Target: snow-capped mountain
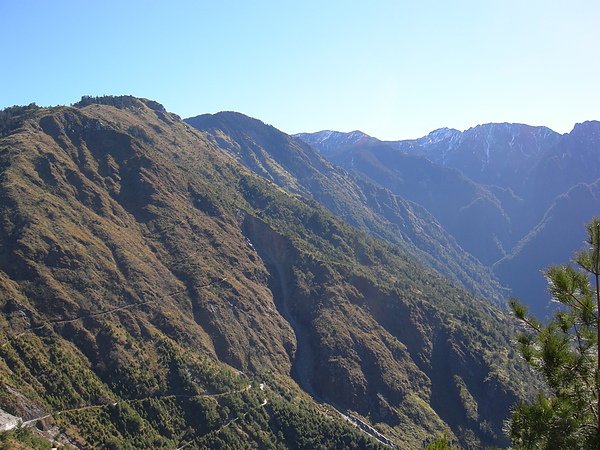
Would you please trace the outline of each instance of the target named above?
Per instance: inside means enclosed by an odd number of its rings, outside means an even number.
[[[356,130],[351,132],[343,132],[327,130],[323,130],[315,133],[300,133],[295,136],[315,147],[319,152],[326,156],[341,149],[348,148],[357,145],[366,145],[381,142],[376,138],[372,137],[361,131]]]

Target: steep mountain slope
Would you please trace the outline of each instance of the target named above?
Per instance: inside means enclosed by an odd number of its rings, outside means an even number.
[[[334,218],[329,212],[258,177],[156,103],[130,97],[89,99],[72,108],[33,109],[21,115],[0,143],[0,353],[1,409],[24,418],[42,417],[49,412],[66,411],[50,418],[80,445],[102,447],[172,448],[184,445],[217,449],[241,446],[315,448],[367,447],[379,444],[341,423],[332,409],[317,405],[297,388],[291,378],[314,397],[365,418],[405,448],[420,448],[425,440],[444,431],[468,449],[503,442],[501,428],[512,404],[523,395],[519,381],[524,375],[511,351],[509,321],[502,311],[422,267],[396,246],[374,239]]]
[[[187,119],[187,123],[204,132],[209,139],[254,172],[291,192],[315,199],[348,224],[359,227],[390,242],[400,245],[428,265],[457,281],[478,294],[497,302],[501,302],[503,290],[491,276],[489,270],[464,251],[427,211],[381,187],[363,179],[357,178],[344,170],[333,165],[305,143],[257,120],[238,113],[223,112],[213,115],[207,114]],[[355,132],[346,140],[361,141],[362,132]]]
[[[550,298],[550,294],[540,295],[546,292],[547,284],[545,279],[540,273],[549,266],[568,263],[574,252],[582,248],[586,237],[583,225],[599,214],[600,194],[600,180],[590,185],[582,183],[575,186],[566,193],[557,197],[540,222],[516,245],[511,254],[496,263],[493,269],[502,280],[511,285],[515,296],[523,298],[540,300],[530,302],[531,311],[543,318],[551,312],[551,306],[548,302]]]
[[[512,288],[514,294],[526,299],[534,311],[546,315],[549,307],[544,278],[539,273],[549,265],[563,263],[579,248],[583,239],[583,225],[599,213],[595,185],[587,186],[597,180],[600,173],[600,121],[589,121],[575,126],[569,134],[560,135],[544,127],[532,127],[515,124],[489,124],[479,126],[436,142],[429,143],[427,137],[418,140],[424,154],[433,160],[459,169],[472,178],[484,183],[499,185],[492,188],[510,219],[512,243],[507,249],[507,256],[494,264],[494,271],[504,283]],[[509,195],[503,196],[501,190]]]
[[[421,157],[405,154],[391,148],[385,144],[371,146],[360,146],[334,156],[332,161],[377,184],[388,188],[394,192],[426,208],[457,241],[464,248],[485,264],[491,264],[504,256],[506,249],[510,244],[511,223],[499,200],[489,189],[474,182],[455,170],[441,167]]]
[[[575,125],[570,133],[563,135],[556,145],[545,152],[543,156],[530,170],[524,183],[524,190],[537,214],[543,214],[548,206],[553,202],[556,197],[565,193],[574,186],[580,183],[594,183],[600,175],[600,121],[590,121]]]

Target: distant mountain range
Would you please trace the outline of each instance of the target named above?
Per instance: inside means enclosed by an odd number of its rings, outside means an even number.
[[[481,125],[462,132],[444,127],[418,139],[399,141],[382,141],[360,132],[343,133],[331,131],[297,134],[298,138],[312,145],[331,161],[360,177],[424,207],[462,246],[482,263],[492,268],[496,276],[540,316],[547,314],[548,295],[540,272],[549,265],[567,262],[574,251],[582,246],[584,237],[583,224],[600,213],[600,206],[597,201],[600,172],[600,122],[591,121],[576,125],[570,133],[561,135],[548,128],[506,123]]]

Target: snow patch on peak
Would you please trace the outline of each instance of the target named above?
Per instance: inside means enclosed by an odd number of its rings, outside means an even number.
[[[331,137],[335,132],[331,130],[324,130],[313,134],[315,143],[321,143],[330,139]]]
[[[444,127],[435,130],[431,132],[426,136],[419,139],[419,143],[426,144],[434,144],[446,140],[451,140],[462,133],[458,130]]]
[[[325,154],[338,149],[370,142],[377,142],[377,139],[372,137],[361,131],[357,130],[350,132],[343,132],[327,130],[323,130],[315,133],[300,133],[294,136],[313,146],[320,152]]]

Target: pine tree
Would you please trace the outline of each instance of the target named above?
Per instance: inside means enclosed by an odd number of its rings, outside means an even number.
[[[589,248],[578,253],[575,258],[577,268],[568,265],[551,267],[546,273],[551,295],[561,306],[548,323],[544,324],[527,314],[526,308],[516,300],[511,300],[510,305],[517,318],[522,321],[527,331],[519,335],[517,339],[520,352],[525,359],[545,380],[548,389],[538,394],[535,402],[516,406],[507,428],[515,448],[538,449],[598,449],[600,442],[600,405],[599,384],[600,338],[599,314],[600,304],[600,218],[595,218],[587,227]]]

